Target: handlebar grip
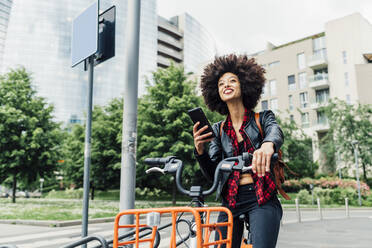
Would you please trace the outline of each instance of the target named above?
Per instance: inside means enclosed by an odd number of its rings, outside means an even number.
[[[144,161],[147,165],[154,166],[164,165],[164,164],[168,162],[168,158],[146,158]]]

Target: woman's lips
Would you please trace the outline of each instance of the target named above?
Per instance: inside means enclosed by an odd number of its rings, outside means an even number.
[[[233,92],[233,90],[231,89],[225,89],[223,93],[225,94],[229,94]]]

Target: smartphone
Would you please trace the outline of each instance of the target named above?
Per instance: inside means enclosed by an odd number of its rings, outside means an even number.
[[[209,127],[204,131],[203,131],[202,135],[210,132],[213,134],[208,137],[209,138],[216,137],[208,120],[203,111],[200,107],[195,108],[187,111],[194,124],[198,122],[199,121],[200,123],[198,127],[198,130],[206,125]]]

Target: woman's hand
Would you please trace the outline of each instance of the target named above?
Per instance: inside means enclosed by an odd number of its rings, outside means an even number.
[[[208,126],[206,125],[198,130],[197,129],[200,123],[201,122],[197,122],[193,127],[193,131],[194,143],[196,150],[199,155],[202,155],[204,152],[204,143],[209,142],[213,140],[213,136],[212,138],[207,138],[212,135],[212,132],[210,132],[202,135],[200,134],[208,128]]]
[[[274,153],[274,144],[271,142],[266,142],[262,144],[260,148],[253,153],[252,166],[252,171],[258,175],[260,177],[265,175],[265,172],[269,172],[270,171],[270,167],[271,157]]]

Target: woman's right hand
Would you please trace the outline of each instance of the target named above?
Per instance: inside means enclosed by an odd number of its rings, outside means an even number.
[[[212,135],[212,132],[207,133],[202,135],[202,133],[209,127],[206,125],[198,130],[199,129],[197,129],[200,124],[200,122],[198,122],[193,126],[193,130],[194,144],[198,155],[202,155],[204,152],[204,144],[213,140],[213,136],[212,138],[207,138]]]

